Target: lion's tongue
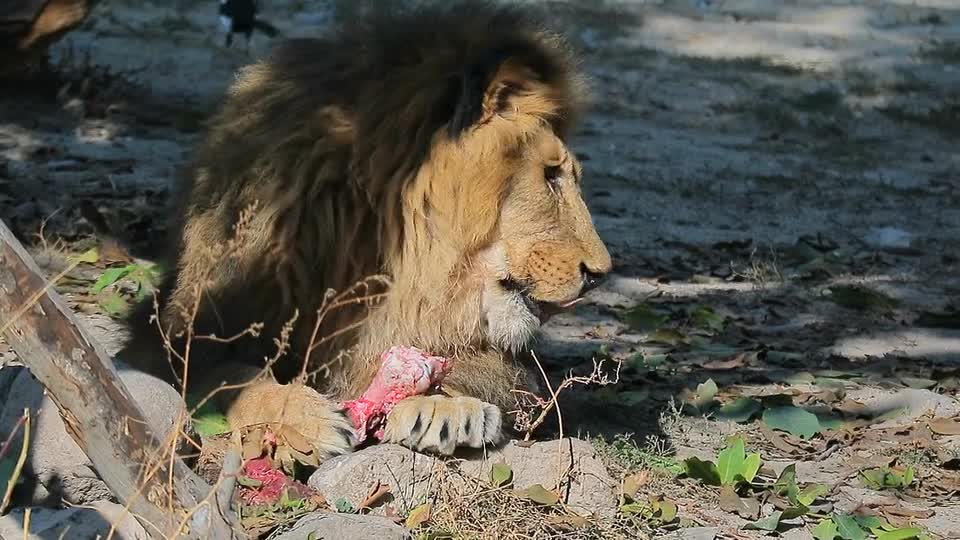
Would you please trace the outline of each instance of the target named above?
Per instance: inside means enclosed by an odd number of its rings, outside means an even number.
[[[381,367],[370,386],[359,399],[347,401],[343,404],[356,428],[359,442],[365,440],[371,428],[375,428],[373,435],[380,440],[383,436],[383,421],[397,402],[408,397],[425,393],[440,382],[449,370],[450,364],[448,359],[429,355],[413,347],[394,346],[381,355]]]
[[[554,304],[552,303],[544,303],[540,304],[541,320],[544,321],[555,315],[571,308],[582,301],[582,296],[567,302]]]

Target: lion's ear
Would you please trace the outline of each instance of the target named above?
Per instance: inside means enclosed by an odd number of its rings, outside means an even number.
[[[476,124],[481,123],[494,115],[504,113],[512,109],[511,97],[528,89],[530,85],[541,79],[535,71],[523,63],[506,55],[490,55],[492,56],[475,64],[461,74],[459,98],[450,125],[450,135],[456,136]]]

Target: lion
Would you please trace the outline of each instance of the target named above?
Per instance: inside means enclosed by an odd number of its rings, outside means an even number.
[[[185,312],[195,335],[240,336],[229,340],[191,342],[189,372],[165,356],[149,300],[132,316],[133,338],[124,356],[177,384],[207,388],[253,376],[276,351],[275,338],[289,322],[288,351],[272,368],[272,376],[226,394],[227,415],[233,427],[277,423],[295,427],[323,457],[351,452],[358,436],[338,403],[359,397],[377,373],[381,353],[394,345],[412,346],[454,361],[440,394],[405,398],[387,415],[383,440],[421,451],[450,454],[460,447],[477,448],[501,441],[504,414],[528,376],[521,354],[550,314],[572,307],[611,270],[611,259],[581,194],[582,166],[566,142],[586,103],[586,85],[568,45],[524,10],[481,2],[463,1],[404,10],[385,9],[343,25],[328,37],[293,39],[278,46],[267,58],[241,69],[197,150],[183,187],[171,265],[158,294],[159,320],[173,346],[184,347]],[[387,275],[390,285],[373,289],[376,302],[346,306],[314,327],[328,290],[346,291],[365,276]],[[307,386],[297,378],[307,357],[327,368]],[[209,251],[234,239],[237,257],[211,257]],[[234,228],[246,208],[253,207],[241,236]],[[264,322],[259,336],[243,332],[254,321]],[[317,347],[317,336],[332,336]]]

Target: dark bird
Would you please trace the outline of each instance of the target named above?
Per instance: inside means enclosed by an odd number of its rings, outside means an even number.
[[[258,0],[220,0],[219,7],[220,20],[226,32],[225,46],[230,47],[232,43],[233,34],[240,33],[245,35],[248,49],[253,31],[257,30],[270,37],[274,37],[278,32],[274,26],[257,18],[258,10]]]

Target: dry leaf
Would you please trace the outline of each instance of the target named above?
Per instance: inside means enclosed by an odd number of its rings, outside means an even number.
[[[359,509],[370,508],[391,492],[389,485],[377,481],[377,482],[364,500],[359,506]]]
[[[758,518],[760,513],[760,506],[758,501],[752,498],[740,498],[731,486],[725,486],[721,489],[719,501],[721,509],[727,512],[735,513],[743,518],[754,520]]]
[[[632,499],[634,498],[639,488],[645,485],[649,482],[651,474],[650,470],[642,470],[634,474],[626,477],[623,482],[623,495]]]
[[[544,518],[544,523],[549,526],[564,531],[570,531],[587,528],[591,526],[591,522],[587,519],[581,516],[574,514],[561,514],[559,515],[549,515]]]
[[[721,360],[713,360],[702,365],[703,368],[714,370],[729,370],[742,367],[746,365],[756,356],[756,352],[743,352],[727,359]]]
[[[927,423],[930,429],[935,433],[941,435],[960,435],[960,418],[935,418],[928,421]]]
[[[431,516],[432,507],[430,503],[426,503],[418,506],[411,511],[406,520],[405,526],[410,529],[416,529],[428,521]]]

